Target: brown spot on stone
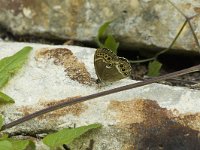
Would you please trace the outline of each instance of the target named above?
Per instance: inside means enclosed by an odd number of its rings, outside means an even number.
[[[195,121],[199,123],[200,122],[199,115],[191,116],[178,116],[173,115],[172,111],[160,107],[155,101],[147,100],[135,100],[131,101],[127,101],[123,102],[116,101],[112,101],[109,106],[109,109],[113,110],[118,114],[114,117],[121,122],[117,125],[120,129],[128,131],[131,135],[132,140],[128,145],[134,145],[134,149],[149,149],[154,150],[161,149],[168,150],[168,149],[172,150],[179,149],[184,150],[193,149],[197,150],[200,146],[200,141],[199,136],[200,132],[198,130],[194,130],[189,124]]]
[[[122,150],[136,150],[134,146],[132,145],[124,144],[122,148]]]
[[[192,5],[190,4],[192,3],[185,3],[181,4],[180,8],[184,8],[182,9],[185,10],[190,9]],[[177,5],[177,7],[178,7],[178,6]]]
[[[85,111],[88,107],[88,106],[83,103],[78,103],[71,106],[67,106],[63,108],[56,110],[40,116],[38,116],[38,119],[47,119],[51,120],[56,118],[57,119],[62,116],[65,116],[67,114],[71,114],[75,116],[78,116]],[[41,102],[36,106],[38,107],[25,106],[21,106],[23,107],[18,108],[19,111],[23,113],[24,116],[28,115],[35,112],[43,109],[49,107],[56,105],[60,103],[69,101],[71,98],[70,99],[56,100],[54,100],[46,102]],[[71,97],[74,98],[78,98],[76,97]]]
[[[44,12],[44,10],[41,9],[43,3],[44,4],[45,2],[32,1],[22,0],[16,0],[14,1],[7,1],[1,2],[1,5],[0,10],[8,11],[15,16],[20,15],[18,14],[23,14],[23,10],[24,8],[26,9],[30,9],[31,11],[35,11],[36,13],[40,12],[40,15],[43,10]],[[44,17],[43,17],[43,21],[45,20]],[[39,16],[37,15],[37,17],[41,17]],[[41,21],[40,23],[42,23]],[[44,16],[42,15],[41,16]]]
[[[18,108],[18,111],[22,112],[24,116],[28,115],[34,112],[35,111],[37,110],[33,109],[33,107],[27,106],[20,106],[22,107]]]
[[[160,118],[161,117],[165,116],[170,112],[167,112],[167,110],[163,108],[160,108],[158,104],[154,101],[148,101],[148,103],[147,104],[146,100],[136,100],[132,101],[124,101],[126,102],[113,101],[111,102],[109,108],[112,109],[116,110],[118,113],[119,115],[115,117],[120,120],[120,124],[123,123],[123,124],[127,124],[135,122],[139,123],[145,121],[147,117],[147,115],[152,115],[156,117],[157,118],[157,122],[159,122]],[[154,114],[149,114],[149,112],[153,113]],[[130,115],[132,114],[138,114],[136,115]],[[148,109],[148,113],[147,111]]]
[[[36,60],[38,58],[44,57],[50,59],[54,59],[54,63],[57,65],[61,65],[64,67],[67,74],[72,80],[75,80],[79,82],[79,83],[91,85],[93,81],[89,73],[85,67],[85,65],[77,60],[77,59],[69,49],[63,48],[56,48],[54,49],[43,49],[37,52],[36,56]]]
[[[200,7],[194,7],[194,11],[198,14],[200,14]]]
[[[41,119],[48,118],[46,117],[53,119],[53,118],[57,118],[61,116],[65,116],[67,114],[73,114],[74,116],[78,116],[85,111],[88,107],[88,106],[83,103],[78,103],[76,104],[75,104],[71,106],[67,106],[63,108],[56,110],[47,114],[42,115],[40,118]],[[53,106],[57,104],[69,101],[71,99],[64,99],[62,100],[56,100],[49,102],[50,101],[46,102],[42,102],[41,105],[45,107],[48,107]],[[76,98],[78,97],[74,97],[72,98]]]
[[[174,117],[175,120],[185,126],[187,126],[193,129],[200,131],[200,113],[197,113],[193,114],[181,114],[177,117]]]
[[[14,13],[12,14],[16,16],[17,15],[22,11],[22,7],[20,6],[22,6],[22,2],[20,1],[4,1],[6,2],[1,2],[1,8],[0,9],[11,10],[10,12]]]

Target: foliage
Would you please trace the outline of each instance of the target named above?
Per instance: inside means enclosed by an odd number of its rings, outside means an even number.
[[[119,42],[116,42],[115,38],[111,35],[108,35],[105,41],[104,46],[105,47],[111,50],[115,53],[117,53],[117,50],[119,46]]]
[[[200,45],[199,44],[198,39],[191,24],[190,20],[199,15],[200,14],[197,14],[191,17],[187,17],[179,8],[174,5],[171,1],[167,0],[177,11],[185,17],[185,21],[176,35],[174,39],[168,48],[165,49],[156,53],[154,56],[146,59],[140,60],[131,60],[128,62],[133,63],[140,63],[149,62],[148,69],[148,75],[153,76],[158,76],[162,65],[163,64],[159,63],[156,61],[158,57],[159,56],[164,53],[168,52],[172,47],[176,41],[186,25],[188,24],[191,30],[196,43],[199,49],[200,49]],[[96,40],[99,47],[105,47],[110,49],[116,53],[119,45],[119,43],[115,41],[114,37],[112,35],[108,35],[103,45],[101,41],[100,43],[100,39],[102,39],[105,35],[105,33],[107,29],[112,21],[107,21],[109,22],[106,22],[99,28],[98,33]]]
[[[12,150],[13,147],[12,146],[11,142],[10,142],[6,140],[2,140],[4,141],[0,141],[0,144],[1,150]]]
[[[23,65],[27,59],[28,57],[28,55],[32,49],[31,47],[24,47],[23,49],[11,56],[7,57],[4,58],[0,60],[0,90],[9,80]],[[33,142],[28,140],[21,140],[10,138],[8,138],[8,136],[4,134],[5,135],[1,135],[0,140],[0,149],[3,150],[24,150],[29,148],[31,149],[35,149],[35,146]],[[1,92],[0,93],[0,104],[5,103],[14,103],[14,101],[12,98],[5,94]],[[0,115],[0,129],[2,128],[4,120],[2,115]]]
[[[158,76],[159,76],[161,67],[162,65],[159,61],[155,60],[150,62],[149,61],[148,67],[148,71],[147,75],[151,77]]]
[[[11,56],[7,57],[4,58],[0,60],[0,90],[9,80],[23,65],[26,61],[28,57],[28,55],[32,49],[33,48],[28,46],[26,47],[25,47],[18,52]],[[14,103],[14,100],[12,98],[5,94],[1,92],[0,93],[0,104],[5,103]]]
[[[111,35],[109,34],[105,37],[106,30],[107,30],[109,26],[112,22],[113,21],[110,21],[106,22],[102,25],[100,27],[98,31],[98,32],[97,36],[96,41],[99,47],[103,48],[103,47],[107,48],[111,50],[115,53],[117,53],[117,50],[119,46],[119,42],[116,42],[115,38]],[[161,68],[162,64],[157,61],[156,60],[156,59],[158,55],[156,54],[153,58],[149,59],[142,60],[136,61],[129,61],[132,63],[139,63],[149,61],[148,70],[148,75],[151,76],[158,76]],[[105,39],[104,41],[105,42],[100,42],[103,40],[101,39]],[[151,62],[152,61],[154,62]]]
[[[0,104],[1,104],[5,103],[3,104],[10,103],[14,103],[14,100],[12,98],[5,94],[1,92],[0,93]]]
[[[92,129],[98,128],[102,126],[99,124],[90,124],[92,125],[77,127],[79,128],[65,128],[55,133],[50,134],[46,136],[43,140],[43,143],[50,147],[51,148],[56,148],[63,145],[64,144],[68,144],[70,143],[75,139],[79,137],[83,134]]]
[[[114,39],[113,35],[109,34],[107,36],[105,35],[107,30],[109,26],[113,21],[107,21],[109,22],[105,22],[102,26],[101,25],[98,31],[98,34],[96,38],[96,41],[99,47],[103,48],[107,48],[111,50],[115,53],[117,53],[118,45],[119,47],[119,42],[116,42],[115,37]],[[106,40],[103,40],[104,39]]]
[[[20,69],[27,59],[28,57],[29,52],[33,49],[30,47],[24,47],[24,48],[20,50],[20,51],[13,55],[8,57],[6,57],[0,60],[0,89],[7,83],[12,76],[13,75]]]
[[[0,113],[0,130],[3,125],[4,119],[2,115]]]
[[[8,135],[4,134],[2,135],[0,135],[0,150],[24,150],[29,149],[33,150],[35,149],[35,145],[32,141],[28,140],[20,140],[12,138],[9,138]],[[2,115],[0,115],[0,130],[3,124],[4,120]]]
[[[34,150],[35,148],[35,146],[33,142],[29,140],[20,140],[9,138],[3,138],[5,139],[0,139],[0,149],[3,150],[24,150],[29,149]]]

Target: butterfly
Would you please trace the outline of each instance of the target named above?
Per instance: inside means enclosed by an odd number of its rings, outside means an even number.
[[[110,50],[106,48],[98,48],[95,53],[94,58],[94,65],[97,77],[100,82],[108,83],[109,82],[114,82],[122,79],[127,77],[131,75],[131,71],[132,69],[130,64],[127,59],[126,59],[122,57],[118,57],[115,53]]]

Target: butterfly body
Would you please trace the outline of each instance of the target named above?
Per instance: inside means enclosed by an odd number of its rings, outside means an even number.
[[[94,63],[95,69],[97,76],[101,83],[102,82],[114,82],[130,76],[131,72],[131,68],[130,64],[127,59],[123,58],[124,57],[119,57],[114,53],[110,50],[106,48],[100,48],[96,50],[94,57]]]

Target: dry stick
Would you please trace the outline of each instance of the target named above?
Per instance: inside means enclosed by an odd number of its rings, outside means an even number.
[[[143,86],[149,84],[161,81],[179,76],[189,73],[193,72],[200,71],[200,65],[198,65],[185,69],[171,73],[161,76],[157,77],[141,82],[135,83],[120,87],[97,93],[82,97],[78,98],[73,98],[68,100],[68,101],[57,104],[35,112],[29,115],[25,116],[10,123],[6,124],[2,127],[0,131],[3,130],[7,129],[31,119],[55,110],[60,109],[64,107],[73,105],[77,103],[83,102],[88,100],[115,93],[122,91],[128,90],[134,88]],[[68,99],[67,97],[66,101]]]

